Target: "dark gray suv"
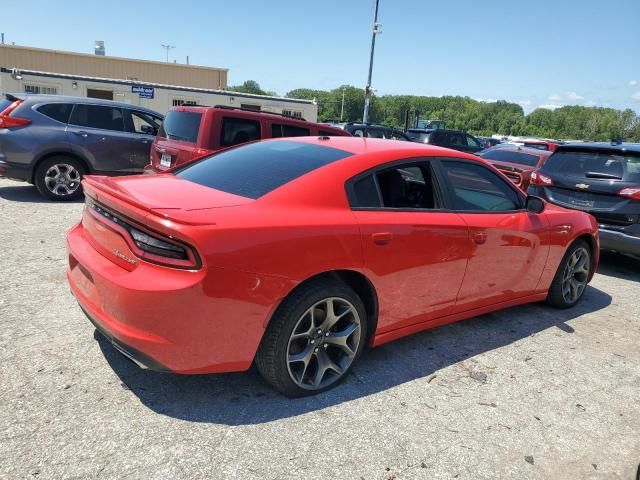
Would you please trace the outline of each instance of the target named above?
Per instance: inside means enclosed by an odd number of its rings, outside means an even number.
[[[0,176],[26,181],[34,184],[42,195],[53,200],[74,200],[82,195],[80,181],[83,175],[90,173],[113,175],[140,173],[149,161],[150,148],[163,118],[160,114],[148,109],[123,103],[88,98],[42,95],[7,95],[0,99]]]

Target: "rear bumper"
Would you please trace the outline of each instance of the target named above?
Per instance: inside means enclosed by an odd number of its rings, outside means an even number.
[[[613,251],[640,256],[640,237],[629,235],[621,232],[599,227],[600,246],[602,250]]]
[[[67,276],[72,293],[97,329],[122,353],[143,368],[187,374],[243,371],[250,367],[262,337],[268,319],[283,291],[291,287],[281,279],[209,267],[196,271],[179,270],[139,261],[133,271],[125,270],[94,249],[82,224],[78,224],[69,231],[67,238],[69,261]]]
[[[32,174],[31,167],[27,165],[12,163],[14,162],[8,162],[0,157],[0,177],[24,181],[31,181]]]

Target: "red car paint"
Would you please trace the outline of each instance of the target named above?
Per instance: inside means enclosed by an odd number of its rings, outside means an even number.
[[[598,260],[597,226],[592,216],[548,204],[540,215],[521,210],[504,213],[477,213],[446,211],[352,210],[345,192],[345,182],[362,172],[400,159],[449,158],[485,163],[473,155],[422,144],[383,140],[337,137],[326,140],[302,136],[294,141],[323,145],[347,151],[354,155],[313,170],[255,200],[202,186],[169,174],[129,177],[86,177],[83,184],[87,196],[142,230],[193,248],[201,263],[192,268],[163,267],[141,257],[131,239],[109,220],[86,207],[81,222],[68,232],[69,266],[66,273],[74,296],[99,329],[119,345],[141,353],[163,367],[179,374],[248,370],[273,312],[294,287],[321,273],[347,270],[366,279],[373,287],[377,301],[377,318],[370,319],[375,328],[369,342],[376,346],[416,332],[506,307],[543,300],[568,245],[579,236],[589,237],[594,247],[594,265]]]
[[[273,125],[288,126],[307,132],[306,135],[315,136],[323,135],[334,136],[351,136],[345,130],[328,125],[316,123],[266,112],[244,110],[237,108],[224,107],[188,106],[173,107],[167,115],[168,118],[173,112],[189,112],[201,115],[197,136],[194,142],[168,138],[162,135],[162,129],[155,138],[150,153],[150,162],[144,169],[146,173],[162,172],[230,146],[224,144],[222,137],[224,121],[228,119],[253,121],[259,124],[259,137],[248,140],[267,139],[273,138]],[[161,165],[161,158],[163,154],[171,157],[171,167]]]
[[[499,170],[515,184],[525,192],[530,183],[531,173],[541,167],[551,155],[551,151],[542,150],[531,148],[522,147],[515,145],[501,145],[498,147],[493,147],[503,151],[518,152],[538,157],[538,161],[536,165],[532,166],[500,160],[495,160],[491,158],[491,152],[488,150],[482,153],[483,159],[491,164]]]

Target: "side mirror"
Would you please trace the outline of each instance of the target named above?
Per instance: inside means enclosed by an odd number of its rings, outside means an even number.
[[[534,196],[529,195],[526,199],[526,210],[531,213],[535,213],[538,214],[543,212],[545,207],[545,202],[541,198]]]
[[[141,132],[142,134],[151,135],[155,136],[156,134],[157,133],[155,128],[151,126],[147,125],[141,125]]]

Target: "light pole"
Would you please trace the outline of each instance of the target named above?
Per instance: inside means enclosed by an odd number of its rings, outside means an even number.
[[[169,52],[172,48],[173,49],[177,47],[167,44],[161,44],[161,47],[165,49],[166,51],[166,62],[169,63]]]
[[[375,46],[376,35],[381,33],[380,28],[382,24],[378,22],[378,14],[379,0],[376,0],[372,37],[370,56],[370,60],[368,76],[367,85],[365,89],[365,101],[363,117],[363,123],[368,123],[369,111],[371,96],[371,87],[373,63]]]
[[[342,92],[342,96],[341,109],[340,120],[342,123],[343,119],[344,110],[345,96],[345,88],[343,85]]]

